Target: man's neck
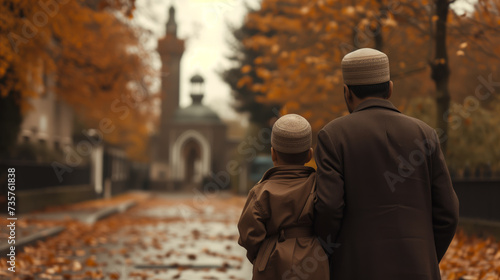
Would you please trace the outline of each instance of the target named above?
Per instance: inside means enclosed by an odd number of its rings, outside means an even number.
[[[383,100],[387,100],[386,98],[376,97],[365,97],[367,98],[360,99],[356,98],[354,99],[352,105],[353,103],[353,111],[355,111],[358,106],[365,101],[373,99]]]

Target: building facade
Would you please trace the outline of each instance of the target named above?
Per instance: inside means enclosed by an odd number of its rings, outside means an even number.
[[[74,113],[71,107],[57,97],[52,88],[54,81],[52,76],[48,75],[44,79],[44,83],[39,90],[39,98],[34,98],[29,101],[32,108],[23,118],[18,137],[18,143],[23,143],[38,144],[51,150],[62,151],[64,147],[71,146],[73,142]]]
[[[177,37],[177,24],[175,20],[175,10],[172,6],[169,10],[169,17],[166,28],[166,36],[158,41],[158,50],[162,63],[161,92],[162,100],[159,132],[152,138],[152,156],[153,160],[150,171],[150,177],[155,189],[190,189],[194,187],[201,187],[203,182],[208,180],[211,176],[224,168],[227,161],[227,127],[213,110],[203,104],[204,90],[204,80],[202,76],[196,75],[191,78],[192,93],[191,91],[192,104],[185,108],[179,108],[180,85],[180,63],[184,50],[184,41]]]

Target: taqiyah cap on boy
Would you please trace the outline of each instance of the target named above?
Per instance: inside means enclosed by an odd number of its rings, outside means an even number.
[[[311,148],[312,142],[312,131],[309,122],[301,116],[296,114],[287,114],[278,119],[273,125],[271,137],[271,144],[274,150],[279,152],[292,154],[304,152]]]
[[[390,81],[390,77],[389,60],[386,54],[374,49],[368,48],[362,48],[345,55],[341,63],[344,83],[348,85],[367,85],[383,83]]]

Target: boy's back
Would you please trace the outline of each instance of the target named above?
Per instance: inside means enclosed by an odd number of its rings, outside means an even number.
[[[329,279],[329,271],[327,257],[313,231],[315,187],[316,174],[313,168],[297,164],[278,164],[279,160],[273,150],[273,159],[275,166],[267,171],[261,180],[250,192],[239,222],[238,227],[240,234],[239,244],[247,249],[247,257],[254,264],[253,279]]]
[[[313,189],[315,182],[315,171],[312,167],[300,166],[279,166],[270,169],[259,183],[251,190],[238,225],[240,232],[239,244],[247,249],[247,256],[254,264],[254,279],[295,279],[294,277],[301,279],[328,279],[329,272],[327,258],[319,242],[312,231],[314,206],[313,201],[314,196]]]

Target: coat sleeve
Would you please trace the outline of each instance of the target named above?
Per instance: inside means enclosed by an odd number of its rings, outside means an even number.
[[[335,241],[340,228],[343,215],[344,203],[344,184],[342,159],[340,158],[335,146],[332,142],[328,134],[322,129],[318,135],[318,141],[315,156],[317,167],[317,178],[315,212],[315,231],[324,247],[325,251],[330,255],[333,251]]]
[[[458,222],[459,210],[459,204],[458,199],[454,190],[452,184],[448,169],[442,152],[439,144],[439,140],[436,133],[434,134],[436,146],[435,151],[432,155],[432,215],[434,238],[438,262],[440,262],[447,250],[455,234]]]
[[[238,224],[238,228],[240,235],[238,243],[247,250],[247,257],[252,264],[254,263],[256,257],[260,247],[266,236],[266,229],[265,224],[268,218],[267,210],[265,211],[258,200],[254,191],[252,190],[249,194],[247,201],[244,207]]]

